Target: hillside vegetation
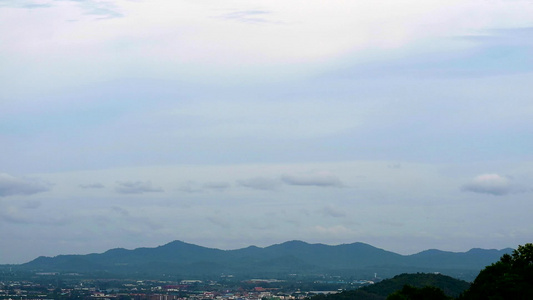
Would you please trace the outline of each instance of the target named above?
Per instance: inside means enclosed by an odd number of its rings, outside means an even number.
[[[418,288],[423,288],[427,286],[435,287],[443,291],[446,296],[451,297],[456,297],[469,288],[470,284],[468,282],[456,279],[449,276],[438,274],[416,273],[418,274],[401,274],[389,279],[384,280],[378,283],[355,290],[341,292],[341,293],[327,295],[318,295],[312,298],[312,300],[368,300],[372,299],[376,300],[380,299],[383,300],[395,292],[400,290],[407,285]]]

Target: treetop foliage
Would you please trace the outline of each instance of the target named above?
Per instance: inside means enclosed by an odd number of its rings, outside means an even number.
[[[533,244],[527,243],[513,251],[511,255],[505,254],[501,257],[499,261],[483,269],[474,281],[471,286],[459,299],[533,299]]]
[[[434,300],[448,300],[453,299],[445,294],[441,289],[436,287],[430,286],[426,286],[422,288],[417,288],[409,285],[405,285],[402,289],[393,293],[386,298],[386,300],[425,300],[429,299]]]

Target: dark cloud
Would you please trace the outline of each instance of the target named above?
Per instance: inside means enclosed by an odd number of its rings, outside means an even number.
[[[245,187],[254,189],[263,190],[273,190],[277,189],[280,184],[280,182],[276,180],[262,177],[257,177],[249,179],[236,181],[238,184]]]
[[[35,179],[24,178],[20,178],[5,174],[0,173],[0,197],[3,197],[15,195],[30,195],[38,193],[47,191],[51,189],[51,184]]]
[[[163,189],[158,187],[154,187],[150,181],[143,182],[139,181],[131,181],[129,182],[119,182],[117,183],[117,187],[115,188],[116,192],[124,194],[138,194],[158,192],[163,192],[164,190]]]
[[[514,183],[511,178],[503,176],[496,174],[484,174],[478,176],[474,178],[468,183],[462,186],[460,190],[470,192],[495,195],[496,196],[500,196],[517,193],[525,192],[526,189]]]
[[[89,189],[100,189],[106,187],[103,184],[99,183],[93,183],[91,184],[80,184],[79,186],[80,188]]]
[[[225,190],[231,187],[231,184],[230,184],[226,182],[209,182],[204,184],[203,183],[203,188],[213,190]]]
[[[190,193],[199,193],[209,191],[209,190],[214,191],[223,191],[229,189],[231,186],[231,184],[227,182],[209,182],[202,184],[193,181],[189,181],[182,184],[178,187],[178,190],[183,192]]]
[[[281,179],[284,183],[289,185],[306,186],[332,187],[341,187],[342,185],[341,181],[334,175],[328,172],[321,172],[317,173],[301,174],[287,175],[283,175]]]

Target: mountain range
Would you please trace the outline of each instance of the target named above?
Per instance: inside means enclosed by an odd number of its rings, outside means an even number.
[[[61,255],[54,257],[40,257],[27,263],[15,266],[21,270],[39,272],[124,275],[142,277],[168,275],[191,278],[210,278],[230,275],[237,278],[286,278],[291,276],[304,277],[337,276],[352,278],[376,276],[387,278],[403,273],[436,272],[462,279],[471,280],[486,266],[496,261],[504,254],[513,252],[511,248],[499,250],[473,249],[467,252],[451,252],[436,250],[428,250],[412,255],[402,255],[381,249],[362,243],[345,244],[333,246],[321,244],[311,244],[300,241],[291,241],[262,248],[254,246],[235,250],[223,250],[204,247],[179,241],[175,241],[153,248],[139,248],[132,250],[120,248],[112,249],[100,254],[74,255]]]

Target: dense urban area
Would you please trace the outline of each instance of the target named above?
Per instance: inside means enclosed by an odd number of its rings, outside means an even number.
[[[312,281],[265,279],[256,279],[236,280],[230,275],[224,276],[217,280],[182,279],[164,280],[106,279],[95,279],[83,278],[83,275],[74,273],[69,274],[51,273],[17,273],[7,270],[1,273],[0,280],[0,299],[132,299],[139,300],[148,299],[152,300],[197,299],[251,299],[276,299],[280,300],[293,299],[304,299],[319,293],[331,293],[347,289],[353,289],[379,281],[379,278],[365,279],[347,281],[337,277],[330,277],[325,275]]]

